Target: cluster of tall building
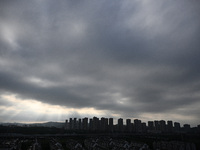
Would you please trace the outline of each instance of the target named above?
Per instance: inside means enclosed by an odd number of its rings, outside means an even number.
[[[113,118],[103,118],[103,117],[100,119],[96,117],[90,118],[91,119],[84,117],[86,118],[81,119],[73,118],[74,119],[70,118],[69,120],[66,120],[65,124],[65,128],[68,130],[75,130],[92,131],[114,131],[114,129]]]
[[[65,129],[68,130],[78,130],[91,132],[95,131],[104,132],[127,132],[129,133],[134,132],[138,133],[149,132],[163,132],[161,133],[170,132],[181,132],[179,131],[189,132],[191,129],[190,125],[185,123],[183,127],[181,127],[180,123],[171,121],[167,121],[167,122],[163,120],[157,121],[159,120],[152,121],[148,121],[148,123],[147,124],[138,119],[134,119],[132,123],[131,119],[126,119],[125,124],[124,121],[121,117],[117,120],[117,124],[114,124],[114,119],[112,118],[103,118],[105,117],[99,118],[95,117],[91,118],[84,117],[86,118],[79,119],[75,118],[71,118],[65,122]],[[200,126],[198,126],[198,130],[200,127]]]

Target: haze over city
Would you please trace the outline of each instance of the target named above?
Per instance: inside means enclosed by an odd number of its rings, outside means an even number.
[[[26,122],[65,121],[66,118],[75,117],[79,118],[96,116],[100,117],[104,116],[115,118],[138,118],[144,121],[153,120],[170,120],[177,121],[182,124],[187,123],[193,126],[200,124],[200,58],[200,22],[199,18],[200,10],[200,0],[169,0],[165,1],[155,0],[134,0],[130,1],[100,0],[89,1],[81,0],[72,1],[68,0],[17,0],[13,1],[1,0],[0,5],[0,122]]]

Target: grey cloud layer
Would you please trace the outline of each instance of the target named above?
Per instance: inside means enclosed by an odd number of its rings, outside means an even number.
[[[195,115],[198,121],[198,112],[189,111],[191,105],[199,104],[200,74],[199,68],[200,30],[199,11],[200,3],[196,1],[176,0],[178,1],[125,1],[121,2],[111,1],[94,1],[90,2],[86,1],[43,1],[35,0],[31,2],[21,0],[12,2],[4,1],[0,1],[0,89],[1,93],[7,92],[16,94],[23,99],[32,98],[46,103],[62,105],[79,108],[86,107],[94,107],[95,109],[106,110],[118,113],[122,113],[130,116],[131,113],[139,114],[140,112],[157,113],[165,113],[176,112],[176,109],[183,108],[189,112],[189,116]]]

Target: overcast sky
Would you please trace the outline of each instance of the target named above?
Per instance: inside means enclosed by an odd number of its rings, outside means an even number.
[[[0,122],[30,122],[53,121],[63,121],[69,117],[96,117],[133,118],[139,118],[143,121],[160,119],[178,121],[182,123],[189,123],[194,126],[200,124],[200,18],[200,1],[196,0],[125,0],[121,1],[111,0],[55,0],[0,0]]]

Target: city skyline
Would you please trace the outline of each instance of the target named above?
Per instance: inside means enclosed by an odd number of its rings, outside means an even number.
[[[169,126],[173,128],[179,127],[178,128],[180,129],[185,127],[186,126],[190,128],[192,128],[196,127],[200,128],[200,124],[197,125],[192,127],[191,125],[187,123],[181,124],[181,123],[174,120],[162,120],[164,119],[158,120],[151,120],[145,121],[141,120],[138,118],[130,119],[132,118],[113,118],[101,117],[99,118],[95,116],[94,116],[90,118],[86,117],[80,118],[73,118],[71,117],[65,120],[65,127],[69,129],[72,128],[73,124],[76,124],[76,128],[78,129],[78,125],[80,129],[80,123],[81,125],[81,129],[87,128],[89,128],[90,124],[95,122],[93,121],[95,120],[100,123],[99,125],[101,126],[101,122],[103,121],[105,126],[105,123],[108,127],[110,125],[114,126],[118,126],[120,123],[122,126],[126,126],[126,127],[131,124],[133,125],[138,123],[142,125],[143,124],[145,124],[145,127],[151,127],[155,128],[157,124],[157,126],[164,125],[165,127]],[[71,123],[71,127],[70,126]]]
[[[72,118],[66,119],[64,126],[64,129],[68,131],[69,132],[76,132],[91,133],[123,133],[155,133],[153,134],[161,133],[178,134],[187,133],[191,133],[196,134],[200,133],[200,124],[195,127],[191,127],[191,125],[189,124],[184,124],[182,125],[178,122],[170,120],[164,121],[166,120],[151,120],[147,122],[143,122],[142,120],[138,119],[128,119],[118,118],[116,121],[118,122],[115,122],[114,118],[109,118],[103,117],[99,118],[94,116],[93,118],[86,118],[88,117],[80,118]]]
[[[106,116],[110,118],[139,118],[144,121],[153,120],[175,120],[182,124],[186,123],[196,127],[200,122],[200,72],[199,68],[200,64],[200,22],[199,18],[200,10],[200,1],[190,0],[175,0],[162,1],[158,0],[108,1],[103,0],[99,1],[43,0],[18,0],[12,1],[0,0],[0,122],[31,122],[62,121],[70,117],[81,118],[85,116],[91,117],[95,116],[99,117]]]

